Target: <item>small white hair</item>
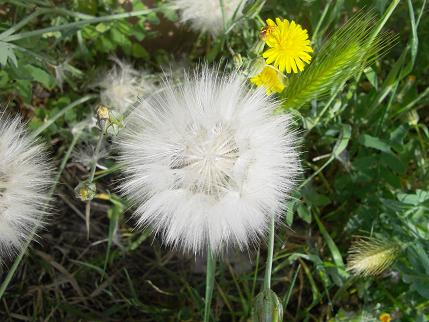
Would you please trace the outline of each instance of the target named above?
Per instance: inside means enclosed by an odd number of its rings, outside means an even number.
[[[0,256],[10,256],[20,249],[27,240],[32,237],[32,232],[44,224],[49,210],[48,203],[50,199],[47,192],[52,185],[53,170],[49,162],[45,148],[29,135],[20,117],[6,117],[4,112],[0,112]]]
[[[111,58],[115,64],[103,77],[96,85],[101,88],[100,99],[101,103],[112,109],[122,114],[128,111],[130,107],[138,101],[139,97],[147,95],[153,91],[154,87],[153,83],[147,80],[144,73],[135,69],[128,63],[115,58]]]
[[[238,71],[222,76],[219,71],[204,67],[192,76],[186,75],[182,84],[175,86],[166,80],[163,89],[136,108],[126,121],[126,125],[116,140],[120,151],[119,157],[124,173],[124,180],[121,186],[122,192],[134,203],[138,226],[148,226],[161,235],[165,244],[196,253],[205,250],[208,246],[215,252],[220,253],[224,247],[236,245],[242,249],[258,241],[265,233],[272,217],[281,218],[286,200],[301,170],[298,152],[296,146],[296,134],[291,128],[291,116],[274,114],[274,109],[280,105],[274,98],[266,96],[263,89],[250,89]]]
[[[233,20],[242,16],[242,11],[247,0],[171,0],[174,6],[180,11],[181,21],[185,23],[189,22],[191,27],[196,31],[207,32],[214,36],[218,35],[224,31],[224,25],[229,26]]]

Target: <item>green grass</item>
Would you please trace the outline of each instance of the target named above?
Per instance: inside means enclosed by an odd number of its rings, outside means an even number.
[[[0,33],[28,17],[33,18],[18,31],[22,36],[8,39],[7,59],[0,72],[0,103],[13,113],[20,113],[51,147],[52,157],[58,167],[64,165],[55,193],[55,211],[50,223],[25,254],[0,301],[0,321],[200,321],[204,310],[205,274],[204,260],[167,249],[147,231],[134,230],[127,202],[116,195],[115,187],[121,173],[111,157],[100,161],[108,169],[95,172],[98,196],[91,202],[90,233],[87,237],[85,203],[75,198],[74,188],[89,177],[90,171],[68,156],[70,145],[96,142],[99,132],[76,134],[76,124],[95,112],[97,91],[90,86],[100,73],[112,66],[109,55],[118,55],[158,77],[169,62],[185,58],[186,64],[192,66],[203,60],[220,62],[231,70],[239,60],[246,66],[253,62],[262,19],[279,16],[293,19],[309,30],[310,36],[317,32],[313,40],[316,53],[333,33],[359,9],[372,9],[381,17],[391,2],[386,0],[370,1],[347,0],[327,1],[267,1],[264,6],[258,6],[243,19],[241,26],[216,39],[192,33],[186,27],[174,25],[177,17],[162,1],[157,1],[159,9],[147,11],[140,1],[134,0],[127,10],[142,11],[134,17],[90,24],[75,23],[96,16],[106,16],[124,13],[124,7],[108,4],[115,1],[66,1],[33,0],[29,1],[6,1],[0,5]],[[285,321],[376,321],[382,312],[390,313],[395,321],[429,321],[429,179],[428,175],[429,123],[429,17],[421,14],[425,1],[402,0],[383,28],[397,36],[396,44],[384,56],[376,58],[370,67],[358,73],[343,86],[324,89],[324,95],[315,95],[298,110],[288,106],[296,116],[296,125],[302,132],[301,146],[304,172],[300,186],[289,206],[284,225],[277,226],[274,247],[271,287],[283,304]],[[245,253],[235,252],[217,261],[212,308],[212,319],[218,321],[249,321],[258,293],[262,290],[267,252],[265,243]],[[373,236],[381,240],[394,240],[405,250],[391,268],[378,277],[354,278],[346,271],[347,253],[354,235]],[[71,23],[63,32],[41,37],[35,30]],[[14,261],[5,261],[0,269],[0,280],[4,281]],[[65,73],[61,87],[54,75],[60,69]],[[168,40],[168,31],[173,31],[178,42]],[[43,9],[39,15],[30,16],[36,6]]]

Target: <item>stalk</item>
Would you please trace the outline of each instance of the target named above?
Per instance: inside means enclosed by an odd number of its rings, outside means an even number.
[[[271,280],[272,266],[273,258],[274,246],[275,224],[275,220],[274,216],[272,216],[269,228],[269,237],[268,250],[266,264],[264,280],[264,291],[267,291],[271,289]]]
[[[87,182],[88,184],[89,185],[93,183],[95,175],[95,173],[97,165],[97,158],[99,154],[101,147],[102,142],[105,134],[109,125],[110,124],[106,121],[100,133],[94,154],[94,158],[93,162],[91,166],[90,174]],[[90,226],[90,210],[91,206],[90,201],[89,199],[86,204],[85,213],[86,222],[87,234],[87,238],[89,238]]]
[[[215,276],[216,262],[212,253],[210,246],[208,246],[207,259],[206,282],[205,298],[204,317],[204,322],[209,322],[210,320],[211,304],[214,287]]]

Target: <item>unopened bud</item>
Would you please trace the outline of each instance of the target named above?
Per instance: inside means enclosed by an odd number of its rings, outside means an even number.
[[[416,110],[411,110],[407,115],[407,117],[409,125],[414,126],[416,126],[419,122],[419,115]]]
[[[110,115],[108,107],[100,104],[101,105],[98,105],[96,110],[97,124],[100,128],[100,129],[104,129],[105,126],[109,119]]]
[[[236,53],[235,55],[234,53],[233,60],[235,67],[239,68],[243,65],[243,61],[242,56],[238,53]]]
[[[252,322],[257,322],[274,321],[283,322],[283,307],[276,293],[269,289],[270,290],[265,290],[258,294],[255,300],[254,308],[252,314]]]
[[[82,182],[74,189],[76,197],[83,201],[89,201],[93,199],[95,197],[96,193],[96,186],[94,183]]]

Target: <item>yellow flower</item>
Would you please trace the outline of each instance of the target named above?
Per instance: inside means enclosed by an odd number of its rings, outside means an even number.
[[[311,57],[308,53],[314,52],[310,45],[310,42],[307,31],[293,21],[289,22],[286,18],[283,22],[280,18],[276,18],[276,22],[270,19],[267,20],[267,24],[270,32],[266,34],[265,42],[270,48],[266,50],[263,54],[267,64],[272,64],[282,72],[286,71],[288,73],[302,71],[304,70],[304,63],[310,63]]]
[[[261,73],[251,78],[250,81],[254,84],[259,87],[265,87],[267,96],[273,92],[277,92],[278,93],[282,92],[285,86],[282,80],[282,75],[274,68],[270,66],[265,66]]]
[[[379,316],[379,320],[382,322],[388,322],[392,321],[391,315],[387,313],[384,313]]]

